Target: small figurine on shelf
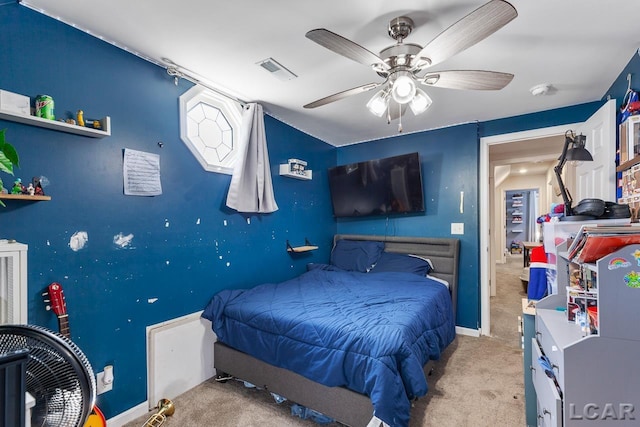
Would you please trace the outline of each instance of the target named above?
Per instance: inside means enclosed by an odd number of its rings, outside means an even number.
[[[11,191],[11,194],[24,194],[25,190],[25,188],[23,184],[22,183],[20,178],[17,178],[14,182],[14,184]]]
[[[33,177],[32,180],[32,184],[34,188],[34,195],[43,196],[45,195],[43,189],[42,183],[40,177]]]
[[[35,192],[35,189],[32,183],[29,183],[26,190],[27,192],[30,196],[34,196]]]
[[[91,127],[95,129],[101,130],[102,129],[102,125],[100,121],[98,120],[92,120],[86,119],[85,121],[83,110],[78,110],[76,120],[77,118],[77,124],[80,126],[87,127]]]
[[[95,129],[101,130],[102,126],[101,127],[101,122],[98,120],[85,120],[85,123],[87,127],[92,127]]]

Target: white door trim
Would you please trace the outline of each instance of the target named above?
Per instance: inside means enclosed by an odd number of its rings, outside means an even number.
[[[490,237],[489,232],[490,228],[489,207],[489,145],[500,144],[532,139],[564,135],[567,130],[576,128],[583,123],[575,123],[563,125],[510,133],[480,138],[480,178],[479,187],[480,209],[480,267],[481,305],[481,335],[490,335],[490,258]]]

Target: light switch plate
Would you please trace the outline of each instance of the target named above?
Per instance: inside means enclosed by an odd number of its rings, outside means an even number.
[[[464,223],[451,223],[451,234],[454,235],[463,235],[464,233]]]

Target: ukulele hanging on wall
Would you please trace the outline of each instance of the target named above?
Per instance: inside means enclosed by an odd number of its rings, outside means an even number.
[[[53,282],[48,286],[47,291],[42,295],[46,296],[44,301],[49,305],[46,306],[47,310],[51,309],[56,314],[58,321],[59,333],[70,340],[71,337],[66,304],[62,287],[59,283]],[[104,416],[98,407],[94,405],[83,427],[106,427],[106,421]],[[47,295],[50,299],[46,299]]]

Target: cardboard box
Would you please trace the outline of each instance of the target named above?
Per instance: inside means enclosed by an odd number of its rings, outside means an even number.
[[[30,115],[30,97],[11,92],[0,89],[0,110],[7,112],[18,114],[26,115]]]

